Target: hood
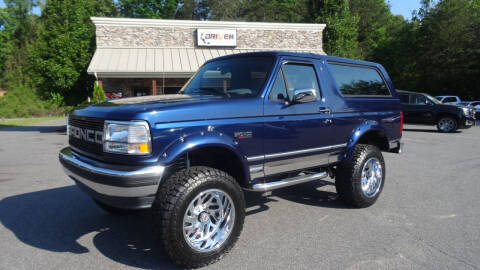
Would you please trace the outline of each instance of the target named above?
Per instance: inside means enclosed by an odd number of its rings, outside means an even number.
[[[170,95],[160,95],[150,96],[134,97],[119,99],[114,99],[103,102],[98,104],[97,106],[111,106],[120,105],[141,104],[148,104],[157,103],[155,104],[167,103],[187,101],[197,100],[202,99],[199,97],[195,98],[191,95],[177,94],[172,94]]]
[[[467,115],[467,116],[473,114],[473,109],[469,107],[461,105],[445,104],[438,104],[436,105],[439,112],[445,112],[457,114],[462,115],[460,114]],[[466,111],[464,110],[465,108],[466,110]]]
[[[471,106],[456,104],[451,106],[455,106],[461,108],[473,108]],[[448,105],[450,104],[446,104],[444,105]]]
[[[74,111],[75,115],[91,117],[112,120],[147,120],[152,123],[217,119],[236,117],[247,117],[260,116],[263,111],[263,100],[260,98],[230,98],[215,96],[194,96],[188,95],[174,94],[170,95],[148,96],[110,100],[92,105]]]

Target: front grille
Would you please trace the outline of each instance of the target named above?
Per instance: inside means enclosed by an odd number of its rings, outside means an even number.
[[[469,108],[469,113],[470,115],[469,116],[473,118],[475,117],[475,113],[473,108]]]
[[[78,128],[104,132],[103,131],[104,127],[104,121],[105,120],[91,117],[78,116],[72,115],[69,118],[69,125]],[[80,150],[96,154],[103,154],[103,145],[94,142],[90,142],[80,139],[76,138],[72,136],[71,131],[70,133],[69,140],[69,144],[74,147]]]

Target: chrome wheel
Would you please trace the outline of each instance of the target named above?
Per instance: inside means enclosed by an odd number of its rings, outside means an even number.
[[[440,130],[445,132],[449,132],[455,129],[456,125],[454,119],[450,118],[443,118],[439,120],[438,125],[438,126]]]
[[[218,189],[209,189],[198,194],[189,204],[184,215],[183,222],[183,232],[185,239],[190,246],[194,249],[201,252],[208,252],[220,248],[223,243],[227,240],[231,233],[235,222],[235,208],[232,200],[228,194]]]
[[[361,187],[363,192],[366,197],[370,198],[375,196],[379,191],[381,187],[383,179],[383,175],[382,166],[380,162],[377,158],[373,157],[368,159],[363,166],[361,177]]]

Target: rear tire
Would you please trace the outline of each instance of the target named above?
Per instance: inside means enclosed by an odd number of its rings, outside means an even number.
[[[157,194],[153,207],[154,234],[173,261],[188,268],[195,268],[207,265],[217,261],[227,254],[235,244],[242,230],[245,216],[245,202],[242,190],[234,178],[222,171],[208,167],[199,166],[181,170],[176,172],[163,182]]]
[[[458,123],[456,119],[454,117],[448,116],[444,116],[440,118],[439,118],[437,122],[437,129],[441,132],[446,133],[450,133],[456,131],[458,127]]]
[[[357,144],[354,149],[351,160],[342,162],[338,167],[335,182],[337,192],[340,198],[349,205],[360,208],[371,206],[378,198],[384,186],[385,180],[385,164],[383,156],[378,147],[371,145],[361,144]]]

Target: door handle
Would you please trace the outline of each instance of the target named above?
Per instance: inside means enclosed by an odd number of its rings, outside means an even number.
[[[326,119],[322,122],[324,122],[324,124],[331,124],[332,123],[332,119]]]
[[[331,112],[331,110],[329,108],[325,107],[319,107],[319,108],[318,112],[321,113],[330,114]]]

